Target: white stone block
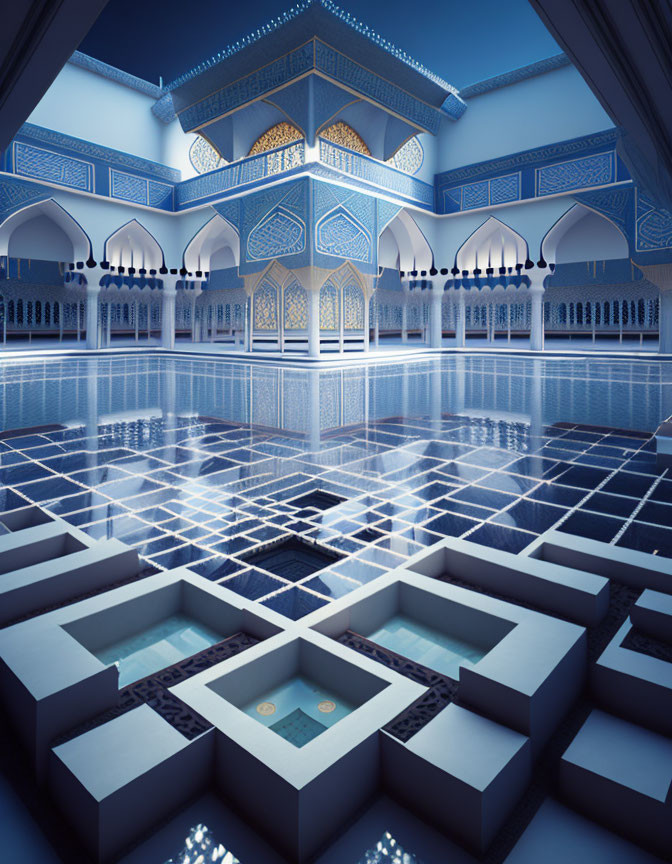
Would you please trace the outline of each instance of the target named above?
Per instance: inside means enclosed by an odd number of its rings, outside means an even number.
[[[405,744],[381,732],[384,780],[389,791],[433,823],[477,852],[485,851],[519,799],[530,779],[532,764],[532,750],[527,737],[455,704],[450,704]]]
[[[57,747],[52,751],[49,768],[49,783],[52,794],[94,859],[101,862],[109,861],[126,846],[139,839],[158,822],[206,786],[212,769],[213,731],[207,732],[190,742],[148,706],[143,705]]]
[[[599,710],[594,709],[564,754],[560,763],[559,780],[562,792],[572,805],[596,821],[669,859],[672,855],[672,740]]]

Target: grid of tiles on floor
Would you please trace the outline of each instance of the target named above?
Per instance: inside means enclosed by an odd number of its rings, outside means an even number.
[[[549,527],[672,558],[672,475],[656,466],[655,441],[649,433],[559,423],[542,429],[536,436],[526,424],[446,414],[438,420],[425,417],[390,418],[322,437],[318,450],[307,437],[197,417],[140,419],[99,426],[94,436],[85,426],[5,438],[0,443],[0,512],[35,502],[96,538],[115,537],[136,548],[147,562],[162,569],[185,565],[239,593],[295,619],[398,566],[423,547],[449,535],[517,553]],[[293,582],[246,563],[242,556],[294,534],[346,556],[322,570]],[[325,510],[302,506],[297,500],[317,489],[345,499]]]

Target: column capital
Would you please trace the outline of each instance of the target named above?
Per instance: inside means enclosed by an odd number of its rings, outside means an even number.
[[[177,282],[181,281],[184,278],[178,274],[163,274],[161,278],[164,294],[175,294]]]
[[[545,281],[547,277],[551,275],[549,268],[540,268],[535,266],[525,271],[525,275],[529,278],[530,282],[529,289],[531,293],[536,293],[543,294],[545,290]]]
[[[105,276],[110,275],[110,271],[99,266],[96,266],[79,271],[75,271],[82,273],[86,279],[87,287],[87,292],[99,292],[101,287],[100,284],[101,279]]]

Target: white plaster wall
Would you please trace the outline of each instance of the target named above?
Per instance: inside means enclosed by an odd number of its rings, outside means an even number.
[[[530,258],[536,261],[540,258],[541,244],[543,238],[561,216],[575,204],[576,200],[571,195],[546,199],[531,200],[521,204],[476,211],[470,211],[430,220],[430,226],[434,224],[433,240],[429,240],[434,252],[436,268],[452,267],[458,249],[478,228],[492,216],[510,227],[524,238],[528,244]],[[423,229],[425,220],[414,216]]]
[[[189,159],[189,149],[198,136],[191,133],[184,133],[178,119],[166,125],[162,124],[162,153],[160,161],[164,164],[180,171],[182,180],[198,176]]]
[[[66,64],[27,120],[28,122],[161,163],[163,157],[165,125],[150,112],[155,100],[151,97],[69,63]]]
[[[433,184],[434,180],[434,175],[437,171],[438,139],[436,136],[426,133],[417,136],[424,150],[424,158],[422,166],[415,176],[420,180],[428,183]]]
[[[445,120],[440,132],[438,166],[437,171],[444,171],[561,141],[586,135],[614,127],[612,122],[576,69],[571,65],[466,100],[468,108],[458,122]]]

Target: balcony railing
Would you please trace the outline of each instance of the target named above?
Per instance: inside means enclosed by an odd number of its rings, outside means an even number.
[[[429,208],[433,207],[434,191],[433,185],[421,181],[414,177],[369,157],[320,138],[320,161],[324,164],[395,195]]]
[[[305,141],[299,141],[237,162],[200,176],[181,182],[176,189],[177,208],[182,209],[208,199],[214,198],[229,190],[251,184],[272,176],[289,171],[303,165],[305,161]]]

